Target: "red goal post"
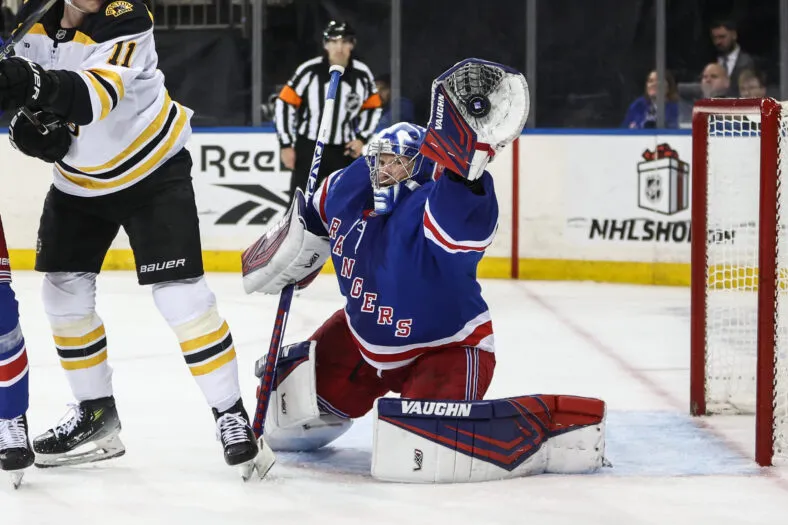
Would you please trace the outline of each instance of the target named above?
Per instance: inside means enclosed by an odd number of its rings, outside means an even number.
[[[755,414],[756,437],[755,460],[765,466],[788,459],[788,237],[788,191],[781,191],[781,175],[788,175],[788,104],[766,99],[715,99],[698,101],[693,110],[691,314],[690,410],[693,415],[730,414]]]

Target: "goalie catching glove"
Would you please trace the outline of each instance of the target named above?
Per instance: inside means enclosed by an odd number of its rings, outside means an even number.
[[[268,294],[277,294],[289,284],[297,283],[299,289],[307,286],[319,271],[330,255],[329,239],[312,234],[306,227],[306,201],[302,191],[297,189],[290,209],[287,215],[242,254],[242,271],[244,288],[247,294],[258,292]]]
[[[426,138],[421,147],[421,152],[427,157],[469,181],[478,179],[494,156],[519,136],[525,125],[529,111],[529,90],[525,77],[517,71],[507,66],[479,59],[466,59],[456,64],[437,78],[432,86],[431,114]]]

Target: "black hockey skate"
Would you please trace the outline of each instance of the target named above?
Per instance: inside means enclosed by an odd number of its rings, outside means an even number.
[[[48,431],[34,439],[33,446],[36,453],[35,466],[42,468],[75,465],[105,460],[123,455],[126,449],[118,437],[121,427],[113,397],[112,396],[71,405],[70,417]]]
[[[256,470],[259,478],[263,478],[273,465],[274,461],[273,451],[260,438],[260,447],[256,441],[241,399],[239,399],[234,406],[222,413],[213,408],[213,413],[216,420],[217,430],[217,438],[222,444],[224,451],[224,459],[229,466],[240,466],[241,475],[244,481],[248,481]]]
[[[24,474],[23,470],[31,466],[34,462],[35,457],[28,436],[28,429],[26,416],[24,414],[13,419],[0,419],[0,470],[10,472],[12,485],[15,490],[20,486]]]

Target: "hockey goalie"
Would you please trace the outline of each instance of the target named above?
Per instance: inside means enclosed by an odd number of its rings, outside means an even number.
[[[245,291],[277,294],[289,283],[303,283],[330,256],[346,306],[329,317],[308,340],[281,348],[263,437],[274,451],[306,451],[325,446],[347,431],[355,419],[374,411],[372,476],[385,481],[435,483],[484,481],[545,473],[590,473],[601,467],[604,461],[605,405],[602,400],[564,395],[526,395],[504,399],[483,400],[495,368],[494,327],[475,272],[497,229],[498,209],[492,176],[484,168],[523,131],[529,109],[528,86],[523,75],[505,65],[469,58],[450,68],[433,82],[431,115],[427,129],[410,123],[398,123],[377,134],[367,146],[365,156],[327,178],[308,201],[298,191],[288,217],[243,254]]]

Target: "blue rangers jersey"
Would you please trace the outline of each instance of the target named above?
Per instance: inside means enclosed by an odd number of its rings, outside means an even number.
[[[362,157],[343,170],[335,172],[321,184],[307,205],[307,227],[312,233],[330,238],[331,253],[341,292],[346,299],[345,312],[351,332],[365,360],[380,370],[404,367],[426,352],[449,347],[473,346],[485,351],[494,351],[493,330],[489,311],[476,278],[476,268],[487,246],[492,242],[497,227],[498,209],[491,175],[485,171],[481,179],[483,194],[475,194],[464,183],[445,176],[421,176],[422,185],[412,179],[403,183],[395,209],[389,215],[376,215],[373,211],[373,192],[370,182],[370,170]]]

